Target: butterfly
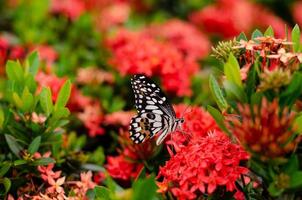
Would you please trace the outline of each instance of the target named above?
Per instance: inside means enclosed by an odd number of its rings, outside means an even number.
[[[143,75],[133,75],[135,76],[131,79],[131,83],[135,98],[135,106],[138,112],[138,114],[131,119],[129,130],[130,134],[130,138],[137,144],[144,142],[146,138],[151,138],[158,134],[159,134],[155,144],[160,145],[164,140],[168,134],[174,131],[184,123],[184,118],[177,118],[174,110],[172,106],[165,95],[157,85],[149,78]]]

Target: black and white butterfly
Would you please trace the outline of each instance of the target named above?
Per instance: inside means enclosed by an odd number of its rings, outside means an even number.
[[[177,118],[174,110],[172,106],[165,95],[161,90],[152,80],[147,77],[143,75],[135,75],[131,80],[132,89],[133,89],[135,97],[135,105],[138,111],[138,115],[134,116],[131,121],[129,130],[130,132],[130,137],[136,144],[144,142],[146,138],[151,138],[157,134],[159,134],[156,143],[158,145],[162,143],[168,134],[174,131],[184,122],[184,118]]]

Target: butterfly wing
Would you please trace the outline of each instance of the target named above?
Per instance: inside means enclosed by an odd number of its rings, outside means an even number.
[[[150,112],[152,112],[156,114],[165,114],[170,116],[168,117],[172,117],[175,118],[175,112],[173,108],[165,95],[161,90],[152,80],[147,77],[143,75],[135,75],[131,80],[132,90],[133,88],[135,99],[135,105],[139,113]]]
[[[165,120],[162,116],[162,115],[150,112],[143,112],[145,113],[141,113],[138,115],[133,117],[131,121],[130,126],[129,133],[130,131],[130,137],[136,144],[141,143],[147,138],[151,138],[156,134],[162,130],[164,126]]]

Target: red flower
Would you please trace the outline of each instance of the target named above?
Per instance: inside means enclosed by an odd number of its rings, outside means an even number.
[[[220,35],[226,38],[230,38],[236,36],[241,32],[250,30],[253,24],[254,6],[250,3],[244,0],[219,0],[216,4],[208,6],[201,10],[194,13],[190,16],[191,21],[198,26],[202,27],[206,30],[204,31],[214,34]]]
[[[194,59],[202,58],[208,55],[210,48],[210,43],[207,37],[203,34],[191,24],[177,19],[172,19],[161,25],[155,26],[150,28],[149,32],[156,37],[160,37],[168,42],[173,46],[174,46],[187,57]]]
[[[51,12],[54,13],[58,13],[64,15],[72,20],[75,20],[81,15],[85,12],[85,6],[84,1],[78,0],[52,0],[51,3]]]
[[[293,9],[292,14],[293,12],[293,17],[296,23],[299,24],[300,27],[302,27],[302,17],[301,13],[302,7],[302,1],[296,1],[296,2],[292,7]]]
[[[123,74],[145,74],[149,76],[155,75],[159,75],[163,81],[163,86],[167,91],[175,93],[180,96],[189,95],[191,94],[190,85],[190,76],[198,70],[198,64],[191,59],[184,57],[182,53],[169,44],[157,41],[146,34],[129,32],[124,30],[119,32],[116,36],[108,41],[108,45],[112,52],[113,56],[111,63],[118,68],[119,71]],[[182,84],[178,83],[182,82]]]
[[[167,144],[173,144],[173,147],[174,145],[176,151],[177,151],[182,147],[188,143],[189,139],[192,139],[204,137],[208,135],[208,132],[215,130],[219,130],[219,129],[215,121],[209,113],[207,112],[202,108],[195,106],[191,106],[189,107],[183,104],[181,104],[174,107],[176,112],[177,117],[183,117],[185,121],[182,125],[181,130],[181,132],[178,131],[171,134],[174,134],[169,138],[172,140],[167,141]]]
[[[247,160],[249,156],[240,146],[231,142],[227,136],[218,131],[214,131],[206,137],[201,137],[192,139],[189,144],[180,151],[173,155],[170,160],[166,162],[165,166],[160,168],[158,178],[163,178],[162,184],[166,184],[173,195],[180,199],[195,199],[198,193],[204,193],[211,194],[219,187],[225,187],[227,192],[236,190],[235,182],[242,175],[247,173],[248,169],[239,165],[240,161]]]
[[[136,114],[135,113],[131,111],[118,111],[113,113],[105,115],[104,123],[110,125],[121,125],[125,127],[128,127],[132,117]]]
[[[107,159],[108,164],[106,166],[108,172],[113,178],[118,179],[124,180],[126,181],[131,179],[132,178],[136,178],[143,167],[143,164],[135,162],[137,158],[135,154],[133,154],[130,150],[126,148],[121,155],[113,157],[114,156],[108,156]]]

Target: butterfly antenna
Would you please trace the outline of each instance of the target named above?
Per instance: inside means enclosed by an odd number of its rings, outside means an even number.
[[[183,118],[185,114],[190,113],[192,112],[192,108],[191,111],[187,112],[187,111],[190,107],[188,104],[185,109],[182,113],[181,118]]]

